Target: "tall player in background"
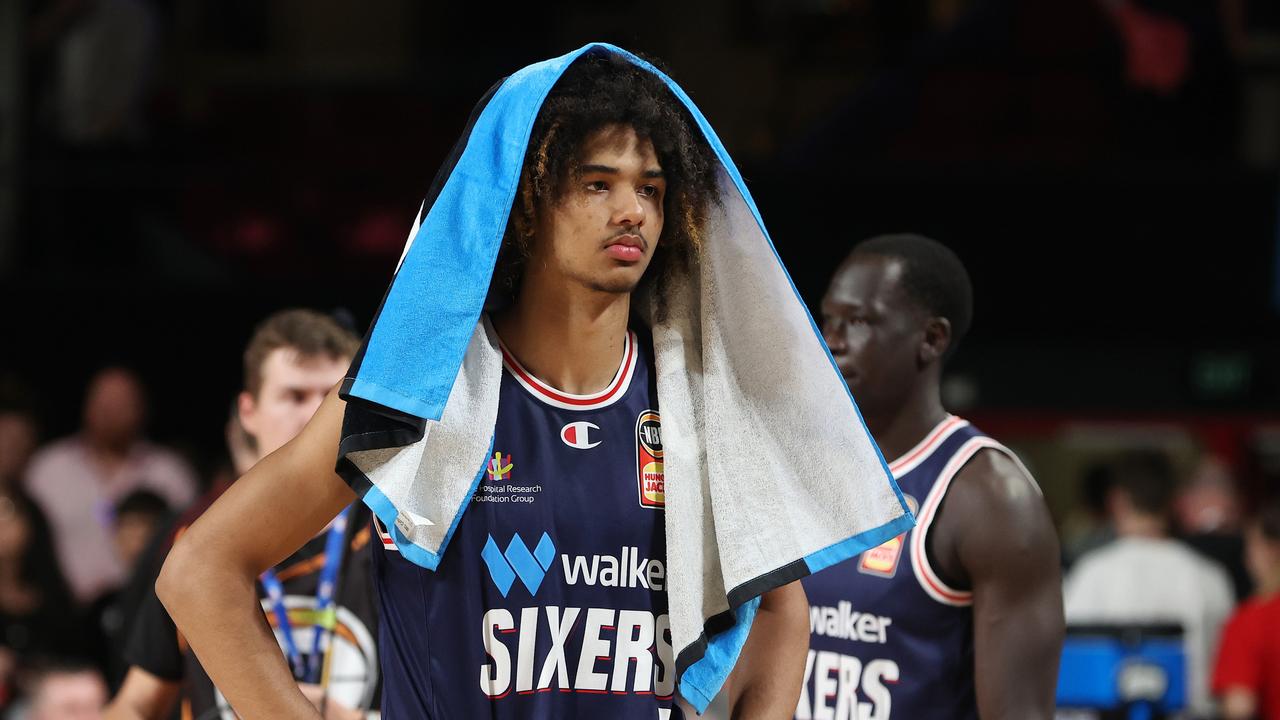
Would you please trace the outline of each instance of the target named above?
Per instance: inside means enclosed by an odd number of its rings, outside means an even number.
[[[917,515],[917,527],[903,536],[803,580],[810,605],[811,642],[804,690],[795,714],[798,720],[821,718],[1039,720],[1052,719],[1057,666],[1064,629],[1057,539],[1039,489],[1012,452],[942,407],[940,372],[971,324],[972,292],[967,272],[953,252],[935,241],[914,234],[877,237],[857,245],[837,271],[821,304],[824,336],[890,468]]]
[[[236,471],[240,474],[299,434],[328,392],[339,381],[358,346],[358,338],[329,317],[310,310],[285,310],[269,316],[257,328],[244,353],[245,386],[236,403],[241,435],[230,429],[227,437]],[[105,713],[108,720],[167,720],[180,699],[183,718],[211,719],[235,717],[181,637],[153,591],[143,600],[123,655],[130,666],[123,685]],[[369,543],[369,512],[359,505],[350,514],[339,587],[334,621],[337,679],[324,703],[329,720],[364,720],[367,709],[377,701],[376,613],[372,596],[368,550],[361,551]],[[320,534],[276,567],[274,572],[283,589],[291,636],[300,652],[311,651],[318,615],[313,609],[319,576],[328,561],[325,534]],[[219,486],[208,494],[176,522],[174,536],[178,536],[227,489]],[[324,693],[317,684],[304,684],[303,692],[318,705]],[[271,607],[267,607],[282,638],[286,632]]]

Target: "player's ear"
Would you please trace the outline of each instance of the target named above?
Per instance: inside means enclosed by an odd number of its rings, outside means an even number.
[[[921,365],[925,366],[938,361],[944,356],[951,343],[951,323],[946,317],[932,317],[927,319],[924,328],[924,334],[919,349],[918,359]]]
[[[239,418],[241,424],[248,433],[256,437],[258,433],[258,407],[256,397],[246,390],[240,393],[237,399],[237,411]]]

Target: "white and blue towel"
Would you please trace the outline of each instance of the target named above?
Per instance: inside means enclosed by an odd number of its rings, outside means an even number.
[[[347,405],[337,468],[390,530],[405,559],[435,570],[491,456],[502,365],[496,340],[480,320],[535,118],[546,96],[566,68],[586,52],[614,53],[659,76],[691,115],[718,159],[721,203],[712,205],[701,252],[689,271],[665,284],[666,319],[651,323],[648,298],[637,295],[633,307],[651,326],[663,427],[669,611],[680,693],[700,713],[722,686],[746,639],[761,594],[885,542],[912,527],[913,519],[807,310],[783,266],[739,171],[704,117],[678,84],[645,61],[612,45],[597,43],[520,70],[495,86],[479,103],[447,164],[439,172],[370,332],[341,390]]]

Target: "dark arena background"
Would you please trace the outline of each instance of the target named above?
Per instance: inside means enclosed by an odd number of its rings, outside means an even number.
[[[976,289],[973,330],[945,371],[946,406],[1016,449],[1044,490],[1069,564],[1107,529],[1106,477],[1112,462],[1126,453],[1156,451],[1170,460],[1178,533],[1231,569],[1241,598],[1251,591],[1239,541],[1252,513],[1280,490],[1280,5],[1262,0],[708,0],[613,5],[562,0],[504,5],[376,0],[5,0],[0,15],[0,401],[32,411],[41,444],[77,432],[89,379],[104,366],[132,367],[147,387],[149,438],[179,450],[206,484],[224,462],[226,411],[242,384],[242,351],[256,323],[272,311],[299,306],[340,313],[363,335],[393,272],[420,201],[479,97],[495,80],[525,65],[599,39],[659,59],[702,109],[743,171],[781,257],[813,313],[835,267],[855,241],[887,232],[917,232],[944,242],[965,261]],[[15,679],[0,704],[22,695]]]

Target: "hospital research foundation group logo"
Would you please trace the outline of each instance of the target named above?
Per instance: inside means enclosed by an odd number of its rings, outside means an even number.
[[[486,472],[491,480],[505,480],[510,479],[513,465],[510,454],[504,456],[499,452],[495,452],[493,456],[489,461],[486,468]]]

